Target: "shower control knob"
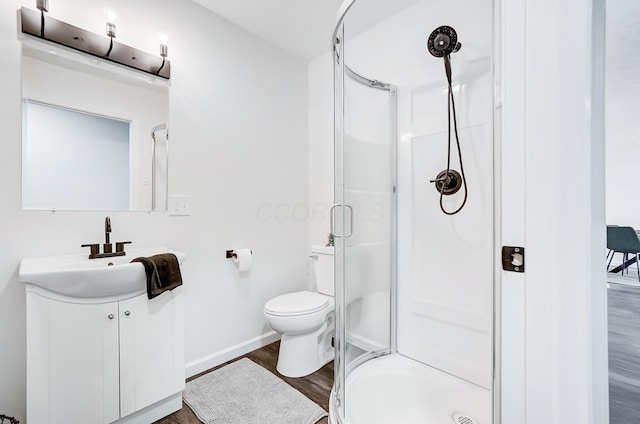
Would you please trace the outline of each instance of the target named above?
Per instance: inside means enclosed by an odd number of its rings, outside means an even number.
[[[435,183],[435,187],[438,192],[444,195],[450,195],[454,194],[458,192],[462,186],[463,182],[463,178],[460,173],[452,169],[448,169],[443,171],[438,174],[436,178],[430,181],[430,183]]]

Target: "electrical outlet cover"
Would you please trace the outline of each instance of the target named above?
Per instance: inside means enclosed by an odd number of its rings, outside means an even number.
[[[168,203],[169,215],[176,216],[191,216],[191,196],[185,195],[170,195]]]

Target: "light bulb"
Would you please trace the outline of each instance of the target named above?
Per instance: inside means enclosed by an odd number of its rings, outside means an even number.
[[[116,27],[115,23],[117,19],[117,16],[114,10],[110,8],[105,8],[104,11],[107,20],[106,27],[106,35],[112,39],[116,37]],[[109,50],[109,54],[110,52],[112,50]]]
[[[160,55],[165,59],[168,55],[168,42],[169,38],[167,34],[163,32],[159,32],[160,44]]]
[[[118,18],[114,10],[110,8],[105,8],[104,11],[105,16],[109,24],[115,24]]]

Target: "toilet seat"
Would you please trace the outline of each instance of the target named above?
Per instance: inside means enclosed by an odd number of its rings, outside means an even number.
[[[315,292],[303,291],[285,294],[278,296],[266,302],[264,309],[265,313],[276,316],[296,316],[310,314],[323,310],[329,305],[329,297]]]

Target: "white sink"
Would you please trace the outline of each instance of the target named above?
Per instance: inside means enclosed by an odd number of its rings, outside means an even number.
[[[146,276],[142,263],[129,263],[136,257],[146,257],[161,253],[174,253],[181,264],[186,258],[186,254],[169,250],[165,247],[155,247],[142,249],[131,249],[123,256],[94,259],[89,259],[87,254],[66,255],[23,259],[20,264],[19,275],[21,282],[34,285],[60,295],[78,298],[101,298],[142,293],[146,291]]]

